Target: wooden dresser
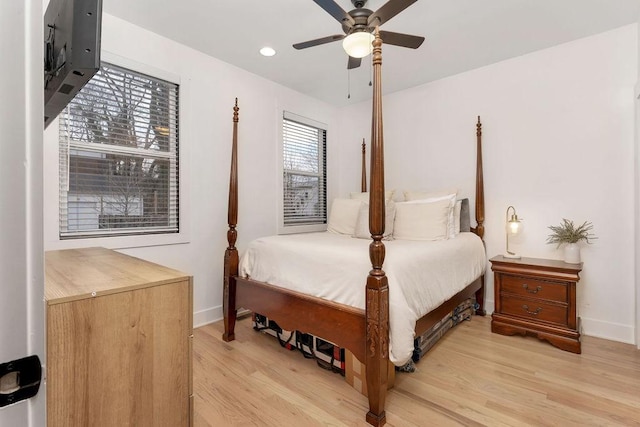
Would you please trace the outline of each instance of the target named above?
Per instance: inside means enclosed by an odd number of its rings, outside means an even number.
[[[103,248],[90,248],[45,252],[45,287],[47,334],[47,423],[49,427],[88,426],[191,426],[193,409],[191,352],[192,342],[192,278],[184,273]]]
[[[579,280],[579,274],[582,269],[582,264],[569,264],[562,261],[531,258],[511,259],[499,255],[490,260],[494,274],[495,310],[492,316],[492,332],[508,335],[518,334],[534,336],[546,341],[559,348],[576,353],[581,353],[579,320],[576,311],[576,285]]]

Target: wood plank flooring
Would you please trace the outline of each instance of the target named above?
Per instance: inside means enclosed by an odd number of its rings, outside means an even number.
[[[448,333],[418,364],[416,373],[397,373],[394,389],[387,396],[387,426],[640,426],[640,351],[633,346],[584,336],[581,355],[565,352],[535,338],[492,334],[490,330],[490,317],[474,317]],[[366,398],[350,387],[340,375],[319,368],[313,360],[304,359],[300,352],[283,349],[274,338],[252,330],[250,317],[239,321],[236,328],[236,341],[227,344],[221,340],[222,321],[194,330],[194,362],[195,426],[368,426],[363,417],[368,407]]]

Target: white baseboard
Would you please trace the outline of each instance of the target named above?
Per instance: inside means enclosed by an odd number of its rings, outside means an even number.
[[[223,317],[223,310],[222,306],[218,306],[195,312],[194,313],[193,320],[193,324],[194,328],[195,328],[221,320]]]
[[[223,309],[221,305],[216,307],[210,308],[196,312],[194,314],[193,323],[195,328],[203,326],[207,324],[213,323],[223,319]],[[239,309],[237,314],[238,318],[252,313],[247,310],[243,309]]]
[[[626,325],[599,320],[581,317],[581,333],[584,335],[610,340],[632,344],[635,344],[635,328],[631,325]]]
[[[495,303],[493,299],[485,299],[484,304],[484,308],[487,315],[491,315],[494,312],[495,308]]]

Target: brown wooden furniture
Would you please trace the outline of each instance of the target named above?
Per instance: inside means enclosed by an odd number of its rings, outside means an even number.
[[[386,422],[385,411],[388,372],[389,314],[389,299],[387,278],[382,268],[385,252],[383,238],[385,219],[385,202],[383,145],[381,67],[381,40],[377,31],[373,45],[373,108],[370,171],[370,213],[369,222],[372,239],[369,252],[372,268],[366,280],[366,309],[362,310],[238,276],[238,252],[235,246],[238,205],[237,144],[238,106],[234,105],[232,155],[230,181],[228,220],[229,228],[227,234],[229,246],[225,251],[223,308],[225,331],[222,338],[226,341],[233,341],[237,307],[242,307],[277,320],[279,326],[287,330],[300,330],[323,338],[351,351],[356,358],[365,364],[369,406],[366,421],[375,426],[381,426]],[[420,335],[463,301],[475,295],[480,306],[477,310],[477,314],[485,314],[482,306],[484,299],[484,275],[420,320],[416,323],[416,333]],[[476,213],[477,227],[472,230],[482,238],[484,233],[484,204],[481,147],[481,125],[479,119],[476,127],[477,145],[476,184]]]
[[[88,248],[46,252],[45,257],[45,288],[47,331],[47,426],[191,426],[193,412],[191,351],[192,343],[192,278],[183,273],[103,248]]]
[[[582,269],[582,264],[569,264],[562,261],[531,258],[511,259],[499,255],[490,260],[494,274],[495,309],[491,324],[492,332],[508,335],[520,334],[533,336],[546,341],[559,348],[576,353],[581,353],[579,322],[576,313],[576,285],[579,280],[579,273]]]

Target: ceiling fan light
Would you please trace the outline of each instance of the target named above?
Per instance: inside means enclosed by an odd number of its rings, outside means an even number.
[[[354,58],[363,58],[370,54],[372,50],[372,43],[374,39],[374,35],[366,31],[359,31],[361,32],[356,32],[349,35],[343,39],[343,48],[348,55]]]

